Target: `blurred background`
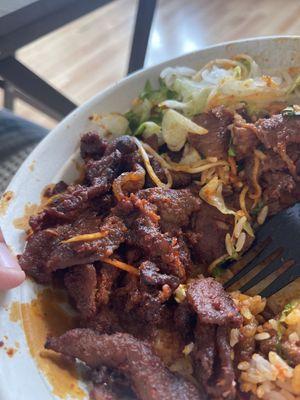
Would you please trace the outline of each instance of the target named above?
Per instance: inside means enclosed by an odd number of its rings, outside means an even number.
[[[98,0],[0,0],[0,195],[5,189],[22,162],[38,143],[60,120],[77,106],[131,72],[144,66],[150,66],[180,55],[217,43],[250,37],[272,35],[300,34],[300,0]]]
[[[32,42],[16,52],[16,58],[75,103],[79,105],[126,74],[138,0],[115,0]],[[155,12],[146,56],[145,65],[149,66],[173,57],[187,53],[219,42],[255,36],[286,34],[300,34],[300,0],[294,0],[221,0],[158,0]],[[52,127],[58,122],[18,99],[15,99],[14,113],[48,128]]]

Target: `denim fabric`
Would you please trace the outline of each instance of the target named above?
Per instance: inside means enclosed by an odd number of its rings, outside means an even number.
[[[48,133],[47,129],[33,123],[17,116],[7,110],[3,109],[0,112],[0,194],[4,191],[13,176],[23,161],[43,137]]]

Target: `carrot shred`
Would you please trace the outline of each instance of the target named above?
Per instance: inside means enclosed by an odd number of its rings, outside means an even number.
[[[131,265],[127,264],[116,259],[104,258],[100,260],[101,261],[128,272],[129,273],[139,276],[139,270]]]
[[[252,172],[252,181],[255,191],[256,192],[252,194],[251,192],[249,195],[249,197],[254,200],[254,203],[252,207],[256,207],[255,206],[258,202],[259,198],[261,197],[262,191],[262,190],[258,182],[258,176],[260,163],[260,159],[255,153],[254,160],[254,164]]]
[[[62,243],[70,243],[84,241],[90,241],[100,239],[108,235],[108,231],[101,231],[103,232],[98,232],[87,234],[77,235],[66,240],[63,240]]]

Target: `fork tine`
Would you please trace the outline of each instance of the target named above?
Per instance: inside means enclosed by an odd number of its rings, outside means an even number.
[[[258,265],[260,267],[259,272],[246,283],[240,289],[241,292],[245,292],[247,291],[264,279],[273,272],[277,271],[282,265],[282,263],[280,259],[278,259],[283,252],[283,248],[280,248],[269,256]]]
[[[250,264],[271,242],[271,238],[269,237],[263,241],[259,243],[252,249],[246,254],[244,255],[242,259],[236,262],[232,267],[233,271],[236,265],[238,265],[241,269],[230,279],[226,282],[224,284],[224,288],[226,289],[235,283],[244,276],[250,272],[255,265]]]
[[[299,264],[295,264],[295,260],[289,260],[284,263],[287,268],[288,266],[288,269],[278,277],[269,285],[263,290],[260,293],[261,296],[266,298],[271,296],[286,286],[300,276],[300,266]]]

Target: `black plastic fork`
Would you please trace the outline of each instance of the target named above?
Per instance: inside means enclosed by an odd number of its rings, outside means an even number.
[[[235,275],[224,284],[225,288],[230,290],[234,287],[242,292],[246,292],[266,279],[268,282],[267,286],[258,293],[264,297],[269,297],[300,277],[300,203],[297,204],[279,213],[270,219],[258,230],[254,246],[238,261],[230,266]]]

